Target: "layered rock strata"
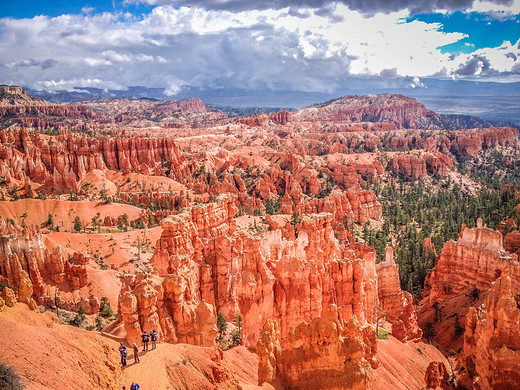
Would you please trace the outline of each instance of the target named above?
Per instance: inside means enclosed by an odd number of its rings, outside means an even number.
[[[280,334],[275,320],[268,320],[264,325],[262,333],[257,344],[257,353],[259,357],[259,383],[268,382],[280,388],[293,389],[369,389],[372,381],[372,369],[377,367],[378,362],[375,358],[377,347],[374,331],[369,327],[362,327],[354,315],[348,322],[342,319],[341,311],[333,304],[326,309],[321,317],[316,317],[312,321],[303,323],[290,330],[287,347],[281,348],[279,342]]]
[[[174,143],[173,139],[167,138],[147,138],[143,137],[127,138],[111,138],[101,137],[94,139],[83,136],[76,136],[69,132],[62,132],[60,136],[50,137],[22,129],[11,133],[0,131],[0,175],[4,176],[6,183],[10,183],[12,178],[23,181],[28,178],[32,181],[46,184],[56,191],[67,192],[71,190],[78,191],[78,182],[89,172],[95,169],[106,169],[119,170],[125,172],[135,171],[145,173],[164,174],[162,167],[166,163],[174,174],[183,175],[179,167],[185,162],[185,158]]]

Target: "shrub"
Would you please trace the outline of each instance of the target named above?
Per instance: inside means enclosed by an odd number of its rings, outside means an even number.
[[[13,368],[2,362],[0,365],[0,389],[19,390],[26,388],[21,381],[14,368]]]
[[[84,309],[81,306],[78,313],[74,318],[72,322],[74,323],[72,324],[79,327],[84,322],[85,318],[86,318]]]
[[[108,305],[107,305],[105,306],[104,306],[101,312],[101,314],[102,316],[107,318],[113,316],[114,314],[114,312],[112,308]]]

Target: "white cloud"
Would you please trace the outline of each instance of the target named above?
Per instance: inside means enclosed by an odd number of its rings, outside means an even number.
[[[520,0],[513,0],[509,2],[511,4],[500,4],[500,2],[477,0],[475,0],[472,5],[472,6],[467,9],[466,8],[466,12],[474,12],[485,13],[492,17],[496,19],[503,20],[515,15],[520,15]]]
[[[81,12],[85,14],[89,14],[93,12],[95,9],[94,7],[86,6],[85,6],[81,8]]]
[[[181,92],[182,88],[182,82],[170,82],[167,88],[166,87],[163,93],[167,96],[174,96]]]
[[[390,78],[402,76],[409,77],[411,87],[422,87],[421,78],[430,76],[463,77],[496,77],[500,73],[514,72],[520,68],[519,44],[512,45],[506,42],[498,48],[478,49],[469,54],[451,55],[436,49],[467,37],[463,32],[444,33],[440,24],[417,21],[405,22],[408,10],[366,17],[340,3],[330,5],[325,12],[310,8],[289,9],[233,12],[198,8],[162,6],[141,17],[119,13],[64,15],[54,18],[40,16],[30,19],[0,19],[1,30],[0,43],[0,82],[13,82],[31,87],[52,89],[114,85],[116,89],[134,85],[165,88],[165,94],[176,95],[184,84],[199,87],[223,87],[287,89],[305,91],[331,92],[346,78],[352,75]]]
[[[34,87],[37,90],[57,91],[60,90],[73,91],[78,89],[76,88],[86,88],[84,87],[98,88],[106,90],[110,89],[113,90],[126,90],[127,88],[115,82],[98,79],[86,79],[77,78],[65,80],[63,79],[57,80],[50,80],[40,81],[35,84]]]
[[[89,58],[85,58],[85,63],[89,66],[95,67],[100,66],[107,66],[112,65],[112,62],[109,61],[104,59]]]
[[[413,78],[410,84],[408,85],[412,88],[425,88],[425,86],[421,81],[419,77],[413,77]]]
[[[118,53],[113,50],[108,50],[100,53],[101,56],[106,60],[112,62],[130,62],[131,60],[130,56],[126,54],[124,54]]]

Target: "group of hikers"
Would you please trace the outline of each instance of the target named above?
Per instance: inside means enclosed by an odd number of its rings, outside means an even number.
[[[146,331],[141,335],[143,346],[143,351],[149,351],[148,345],[150,340],[152,341],[152,349],[155,349],[158,336],[157,332],[154,330],[152,330],[149,335]],[[121,341],[119,349],[121,357],[121,363],[123,367],[127,365],[126,359],[127,357],[127,348]],[[133,342],[133,348],[135,364],[140,362],[139,355],[139,348],[137,344]]]
[[[153,330],[148,334],[145,330],[141,336],[143,347],[143,351],[149,351],[148,345],[150,340],[152,341],[152,349],[155,349],[158,337],[157,331]],[[119,350],[121,357],[121,363],[124,368],[127,364],[127,349],[125,345],[121,341],[120,345]],[[135,343],[133,343],[134,363],[140,363],[139,352],[139,346]],[[139,390],[139,386],[136,382],[132,382],[130,390]],[[123,386],[123,390],[126,390],[126,386]]]

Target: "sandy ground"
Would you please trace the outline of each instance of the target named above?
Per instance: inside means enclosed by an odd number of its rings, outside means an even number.
[[[449,365],[446,359],[441,352],[431,345],[423,342],[416,343],[412,342],[402,343],[389,334],[388,340],[378,340],[378,348],[377,357],[379,360],[379,366],[374,372],[372,389],[377,390],[415,390],[424,388],[425,384],[424,380],[426,370],[430,362],[435,361],[439,361],[444,362],[445,366],[449,369]]]
[[[109,337],[97,332],[91,332],[68,325],[59,324],[55,314],[48,312],[42,314],[30,311],[25,304],[18,304],[12,308],[5,308],[0,314],[0,333],[4,339],[13,341],[0,343],[0,357],[9,365],[15,367],[20,377],[27,385],[27,390],[86,389],[121,389],[124,384],[128,390],[133,380],[139,383],[142,390],[195,389],[238,389],[239,382],[249,389],[259,388],[256,384],[257,356],[242,347],[224,353],[222,357],[216,348],[206,348],[183,344],[158,343],[157,349],[144,352],[140,349],[140,363],[134,363],[133,348],[128,348],[128,366],[121,368],[118,350],[119,344],[117,337]],[[232,373],[232,369],[237,369],[237,374]]]
[[[176,192],[187,189],[184,185],[170,178],[163,176],[146,175],[134,172],[126,173],[111,171],[105,171],[106,177],[118,187],[121,192],[133,192],[138,193],[142,191],[142,184],[144,183],[146,189],[151,189],[163,193],[167,193],[171,191]],[[136,184],[140,182],[141,188]]]
[[[111,216],[115,218],[126,213],[130,220],[137,219],[140,215],[142,209],[126,204],[106,204],[102,202],[78,201],[72,201],[52,199],[41,200],[39,199],[23,199],[16,201],[0,201],[0,216],[18,221],[21,226],[22,222],[22,214],[27,213],[28,215],[24,222],[28,225],[41,225],[46,223],[48,219],[48,215],[51,214],[55,225],[60,227],[60,230],[65,230],[72,231],[75,217],[79,215],[79,218],[90,226],[92,218],[99,212],[102,220],[107,216]]]
[[[117,363],[118,359],[117,345],[115,341],[109,340],[94,332],[90,332],[66,325],[59,324],[55,315],[49,312],[42,314],[30,311],[25,304],[18,304],[12,308],[5,308],[0,314],[0,332],[2,339],[0,346],[0,355],[3,361],[16,368],[19,375],[28,385],[26,390],[86,389],[119,389],[119,383],[120,369]]]
[[[47,234],[43,236],[43,242],[49,249],[56,245],[61,245],[66,254],[76,252],[80,252],[92,256],[96,255],[103,257],[103,262],[108,266],[114,265],[117,269],[126,271],[135,270],[141,263],[149,261],[153,254],[155,246],[162,233],[163,229],[159,226],[148,229],[139,229],[126,232],[97,234],[92,233],[88,234],[80,233],[58,232]],[[138,257],[139,245],[141,248],[140,252],[141,262],[136,261]]]
[[[3,361],[16,368],[20,376],[28,385],[27,390],[74,389],[120,389],[124,384],[128,389],[132,381],[138,382],[143,390],[152,389],[232,389],[239,385],[245,390],[273,388],[265,383],[261,388],[257,384],[258,359],[255,353],[242,346],[220,353],[216,348],[206,348],[183,344],[158,343],[157,349],[144,352],[140,349],[140,363],[134,363],[133,349],[129,348],[128,366],[120,369],[118,347],[120,341],[117,337],[84,330],[68,325],[59,324],[55,315],[50,312],[42,313],[30,311],[25,304],[18,304],[12,308],[5,308],[0,314],[0,333],[4,341],[0,345],[0,355]],[[442,361],[449,367],[443,355],[431,345],[423,343],[401,343],[390,335],[388,340],[378,340],[378,352],[379,366],[374,372],[372,390],[414,390],[423,388],[425,371],[430,361]]]
[[[121,287],[121,282],[119,278],[122,272],[134,273],[140,270],[147,271],[151,269],[149,262],[153,254],[156,243],[160,237],[163,229],[159,226],[153,228],[126,232],[105,234],[92,234],[61,232],[55,232],[43,235],[42,240],[45,246],[50,249],[60,244],[65,257],[77,252],[90,256],[90,261],[87,266],[87,270],[91,283],[79,290],[70,292],[61,291],[62,298],[69,300],[79,300],[80,296],[87,297],[92,294],[98,297],[108,296],[113,308],[117,308],[118,298]],[[54,287],[50,287],[46,294],[52,296],[54,292]],[[139,245],[141,249],[139,255]]]

